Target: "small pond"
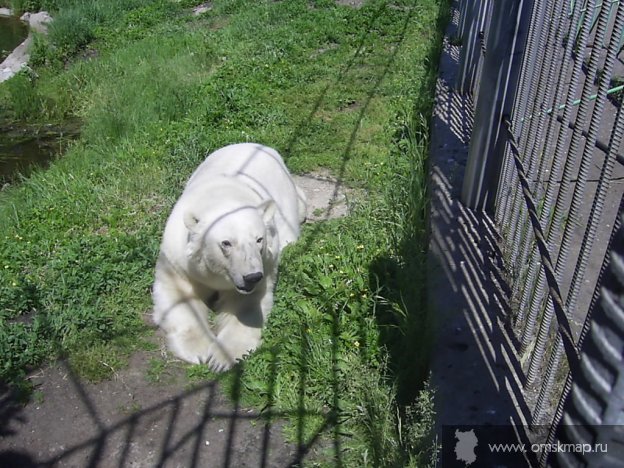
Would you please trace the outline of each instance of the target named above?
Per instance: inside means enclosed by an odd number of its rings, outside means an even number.
[[[7,184],[11,184],[19,180],[21,176],[27,176],[34,167],[45,167],[57,156],[62,154],[70,141],[78,136],[80,127],[79,122],[66,122],[60,125],[41,125],[13,124],[7,123],[0,115],[0,191]],[[28,26],[17,18],[0,16],[0,63],[28,36]]]
[[[0,16],[0,62],[2,62],[19,44],[25,40],[28,34],[28,28],[26,24],[14,17],[6,17]]]
[[[37,127],[29,126],[22,126],[0,125],[0,191],[5,184],[10,184],[18,181],[21,176],[27,176],[34,167],[47,167],[55,157],[63,154],[70,141],[78,137],[80,129],[79,122],[71,122],[60,125],[46,125]]]

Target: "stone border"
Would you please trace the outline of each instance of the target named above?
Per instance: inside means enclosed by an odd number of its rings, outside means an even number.
[[[19,45],[12,52],[0,65],[0,83],[16,75],[28,62],[30,57],[29,49],[33,41],[33,31],[43,34],[47,34],[47,26],[52,21],[52,17],[45,10],[37,13],[24,13],[19,19],[28,24],[30,30],[26,39]],[[11,10],[3,7],[0,11],[0,16],[8,17],[13,15]]]

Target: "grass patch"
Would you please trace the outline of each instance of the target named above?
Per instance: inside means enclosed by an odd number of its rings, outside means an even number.
[[[151,308],[149,292],[161,234],[167,216],[186,179],[208,151],[233,142],[258,141],[279,149],[294,173],[326,168],[345,183],[368,193],[348,218],[306,226],[299,242],[285,251],[275,303],[262,347],[234,371],[220,377],[234,399],[289,416],[288,436],[302,446],[319,441],[326,453],[318,455],[320,464],[355,466],[419,466],[430,462],[431,390],[426,386],[429,326],[424,293],[427,201],[425,188],[428,123],[432,103],[440,39],[440,16],[446,4],[437,0],[383,2],[373,0],[357,11],[326,0],[277,2],[215,1],[210,11],[196,18],[190,12],[193,1],[126,1],[114,16],[109,1],[58,3],[58,29],[37,46],[38,59],[32,73],[17,77],[0,86],[0,109],[14,121],[59,120],[71,115],[83,120],[82,137],[52,166],[0,194],[0,379],[18,384],[28,371],[52,356],[65,355],[80,374],[95,380],[108,377],[150,333],[141,318]],[[167,368],[153,358],[148,378],[156,384],[167,377]],[[214,377],[203,366],[187,367],[191,382]]]

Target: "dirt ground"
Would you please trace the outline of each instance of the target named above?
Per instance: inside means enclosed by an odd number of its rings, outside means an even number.
[[[2,439],[0,443],[0,467],[58,466],[63,467],[112,467],[129,466],[134,467],[245,466],[288,466],[298,459],[296,446],[284,443],[280,424],[270,427],[259,416],[258,411],[238,407],[224,396],[215,382],[206,382],[190,387],[182,366],[169,373],[163,381],[152,383],[148,377],[148,364],[153,355],[147,352],[134,354],[128,367],[117,373],[112,380],[94,384],[81,381],[63,361],[39,371],[32,379],[36,389],[35,399],[24,407],[4,397],[2,403]]]
[[[267,423],[257,409],[243,408],[224,395],[217,382],[208,381],[190,386],[182,365],[174,366],[155,384],[148,374],[150,360],[159,352],[138,352],[132,357],[128,367],[117,372],[110,381],[93,384],[81,380],[65,362],[57,362],[38,371],[30,377],[35,389],[31,401],[26,405],[16,402],[5,389],[0,388],[0,468],[57,467],[224,467],[281,467],[297,465],[315,451],[317,447],[304,447],[284,441],[282,422]],[[295,178],[305,193],[308,200],[309,223],[347,214],[346,189],[324,172]]]

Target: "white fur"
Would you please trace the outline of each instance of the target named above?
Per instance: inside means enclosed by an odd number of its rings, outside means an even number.
[[[153,321],[165,331],[170,350],[181,359],[194,363],[207,363],[215,370],[225,370],[260,344],[262,328],[271,310],[280,254],[283,248],[299,237],[299,224],[305,220],[305,196],[294,183],[281,157],[275,150],[261,145],[247,143],[228,146],[212,153],[193,173],[167,221],[156,269],[153,291],[154,309]]]

